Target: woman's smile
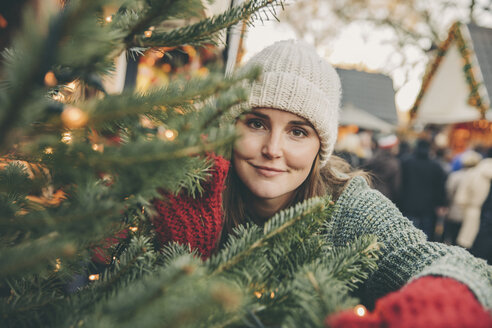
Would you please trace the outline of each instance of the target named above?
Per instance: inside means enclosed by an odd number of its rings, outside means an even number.
[[[287,170],[279,169],[271,167],[266,166],[256,165],[250,163],[252,167],[253,166],[257,170],[258,174],[262,175],[266,177],[276,177],[282,174],[287,172]]]

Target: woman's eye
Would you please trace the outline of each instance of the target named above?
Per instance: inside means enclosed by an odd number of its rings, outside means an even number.
[[[260,120],[255,119],[247,121],[247,125],[252,128],[256,129],[260,129],[263,128],[264,125],[263,124]]]
[[[307,135],[306,131],[305,131],[301,129],[294,129],[293,128],[292,133],[295,137],[307,136]]]

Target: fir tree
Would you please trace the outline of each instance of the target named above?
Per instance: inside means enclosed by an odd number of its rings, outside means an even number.
[[[4,52],[2,71],[5,79],[0,90],[0,273],[0,319],[4,327],[149,327],[300,326],[322,326],[325,315],[357,303],[351,293],[375,267],[378,245],[370,236],[357,240],[347,248],[333,248],[323,237],[323,229],[329,229],[332,202],[328,199],[312,199],[277,214],[261,228],[257,226],[239,227],[236,235],[230,237],[224,249],[205,262],[186,246],[173,244],[161,248],[154,237],[151,223],[153,198],[161,197],[158,188],[174,193],[184,192],[199,197],[212,165],[204,154],[211,151],[225,153],[235,138],[233,127],[220,125],[221,114],[247,100],[243,81],[258,78],[258,70],[226,78],[220,70],[198,79],[174,79],[166,86],[144,93],[124,91],[120,94],[107,94],[101,80],[114,70],[114,59],[124,52],[137,53],[153,47],[216,44],[220,31],[242,20],[249,22],[274,15],[283,1],[265,0],[250,1],[211,18],[203,17],[203,6],[200,0],[78,0],[71,0],[59,10],[26,10],[22,29],[10,49]],[[120,242],[111,242],[111,262],[104,268],[91,265],[91,256],[106,240],[122,236]],[[140,124],[142,116],[173,133],[173,138],[166,138]],[[73,291],[68,288],[76,278],[90,275],[97,279]],[[193,22],[170,29],[165,22],[179,19]],[[118,8],[108,21],[102,13],[109,7]],[[109,141],[116,134],[120,139],[117,144]],[[67,87],[75,81],[76,92]]]

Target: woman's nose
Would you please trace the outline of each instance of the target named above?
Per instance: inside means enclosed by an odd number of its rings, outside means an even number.
[[[280,157],[282,154],[282,139],[280,133],[271,132],[265,139],[264,142],[262,149],[262,154],[269,159],[276,158]]]

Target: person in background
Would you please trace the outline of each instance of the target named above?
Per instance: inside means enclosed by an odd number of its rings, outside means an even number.
[[[345,160],[347,162],[354,168],[358,168],[362,164],[363,156],[363,151],[360,138],[358,134],[347,134],[336,143],[334,151],[334,154]]]
[[[457,244],[468,249],[472,247],[479,231],[482,208],[486,201],[490,190],[492,175],[492,158],[484,158],[473,168],[467,171],[457,190],[455,199],[457,204],[461,205],[463,209],[463,222],[457,237]]]
[[[492,264],[492,188],[489,187],[489,191],[487,196],[483,204],[481,209],[479,230],[472,247],[470,251],[476,256],[487,260],[488,264]],[[488,166],[490,167],[490,161],[492,158],[492,148],[489,148],[486,154],[487,158],[483,161],[489,162]]]
[[[482,158],[480,154],[474,151],[470,150],[463,153],[461,161],[462,163],[462,169],[450,173],[446,182],[446,193],[449,205],[449,209],[445,220],[444,227],[443,242],[454,245],[456,244],[456,239],[460,230],[463,221],[464,213],[462,204],[459,204],[456,198],[458,188],[463,182],[469,169],[476,166]]]
[[[373,156],[364,164],[362,168],[370,173],[373,178],[373,187],[393,202],[395,203],[398,199],[401,186],[401,177],[400,162],[396,155],[398,151],[398,139],[396,135],[392,134],[387,136],[381,137],[377,140],[378,147]]]
[[[413,154],[401,162],[402,185],[399,199],[397,203],[399,210],[413,222],[415,226],[423,231],[427,235],[430,240],[434,240],[434,233],[436,226],[437,215],[444,215],[446,202],[445,187],[446,176],[444,171],[438,163],[430,158],[430,142],[424,139],[419,139],[414,150]]]
[[[223,246],[226,235],[234,233],[233,228],[248,222],[262,225],[277,212],[311,197],[330,195],[337,205],[325,237],[335,246],[345,246],[358,236],[374,234],[383,245],[376,270],[361,287],[361,294],[368,305],[378,299],[373,311],[365,317],[359,317],[351,311],[339,313],[327,319],[327,324],[333,327],[382,327],[422,326],[438,322],[440,326],[485,327],[492,325],[492,318],[486,309],[492,309],[491,268],[482,260],[475,258],[462,248],[428,242],[424,233],[413,226],[385,196],[370,188],[363,173],[343,171],[340,161],[332,154],[337,135],[341,88],[339,77],[332,66],[317,55],[316,50],[305,42],[289,40],[275,43],[253,56],[243,69],[259,66],[263,68],[261,78],[252,84],[247,106],[235,107],[229,114],[229,121],[235,125],[240,137],[233,147],[229,159],[210,154],[215,163],[210,179],[204,185],[203,197],[194,199],[186,194],[166,195],[167,200],[155,200],[156,215],[153,219],[153,224],[162,245],[173,241],[189,245],[206,259]]]

